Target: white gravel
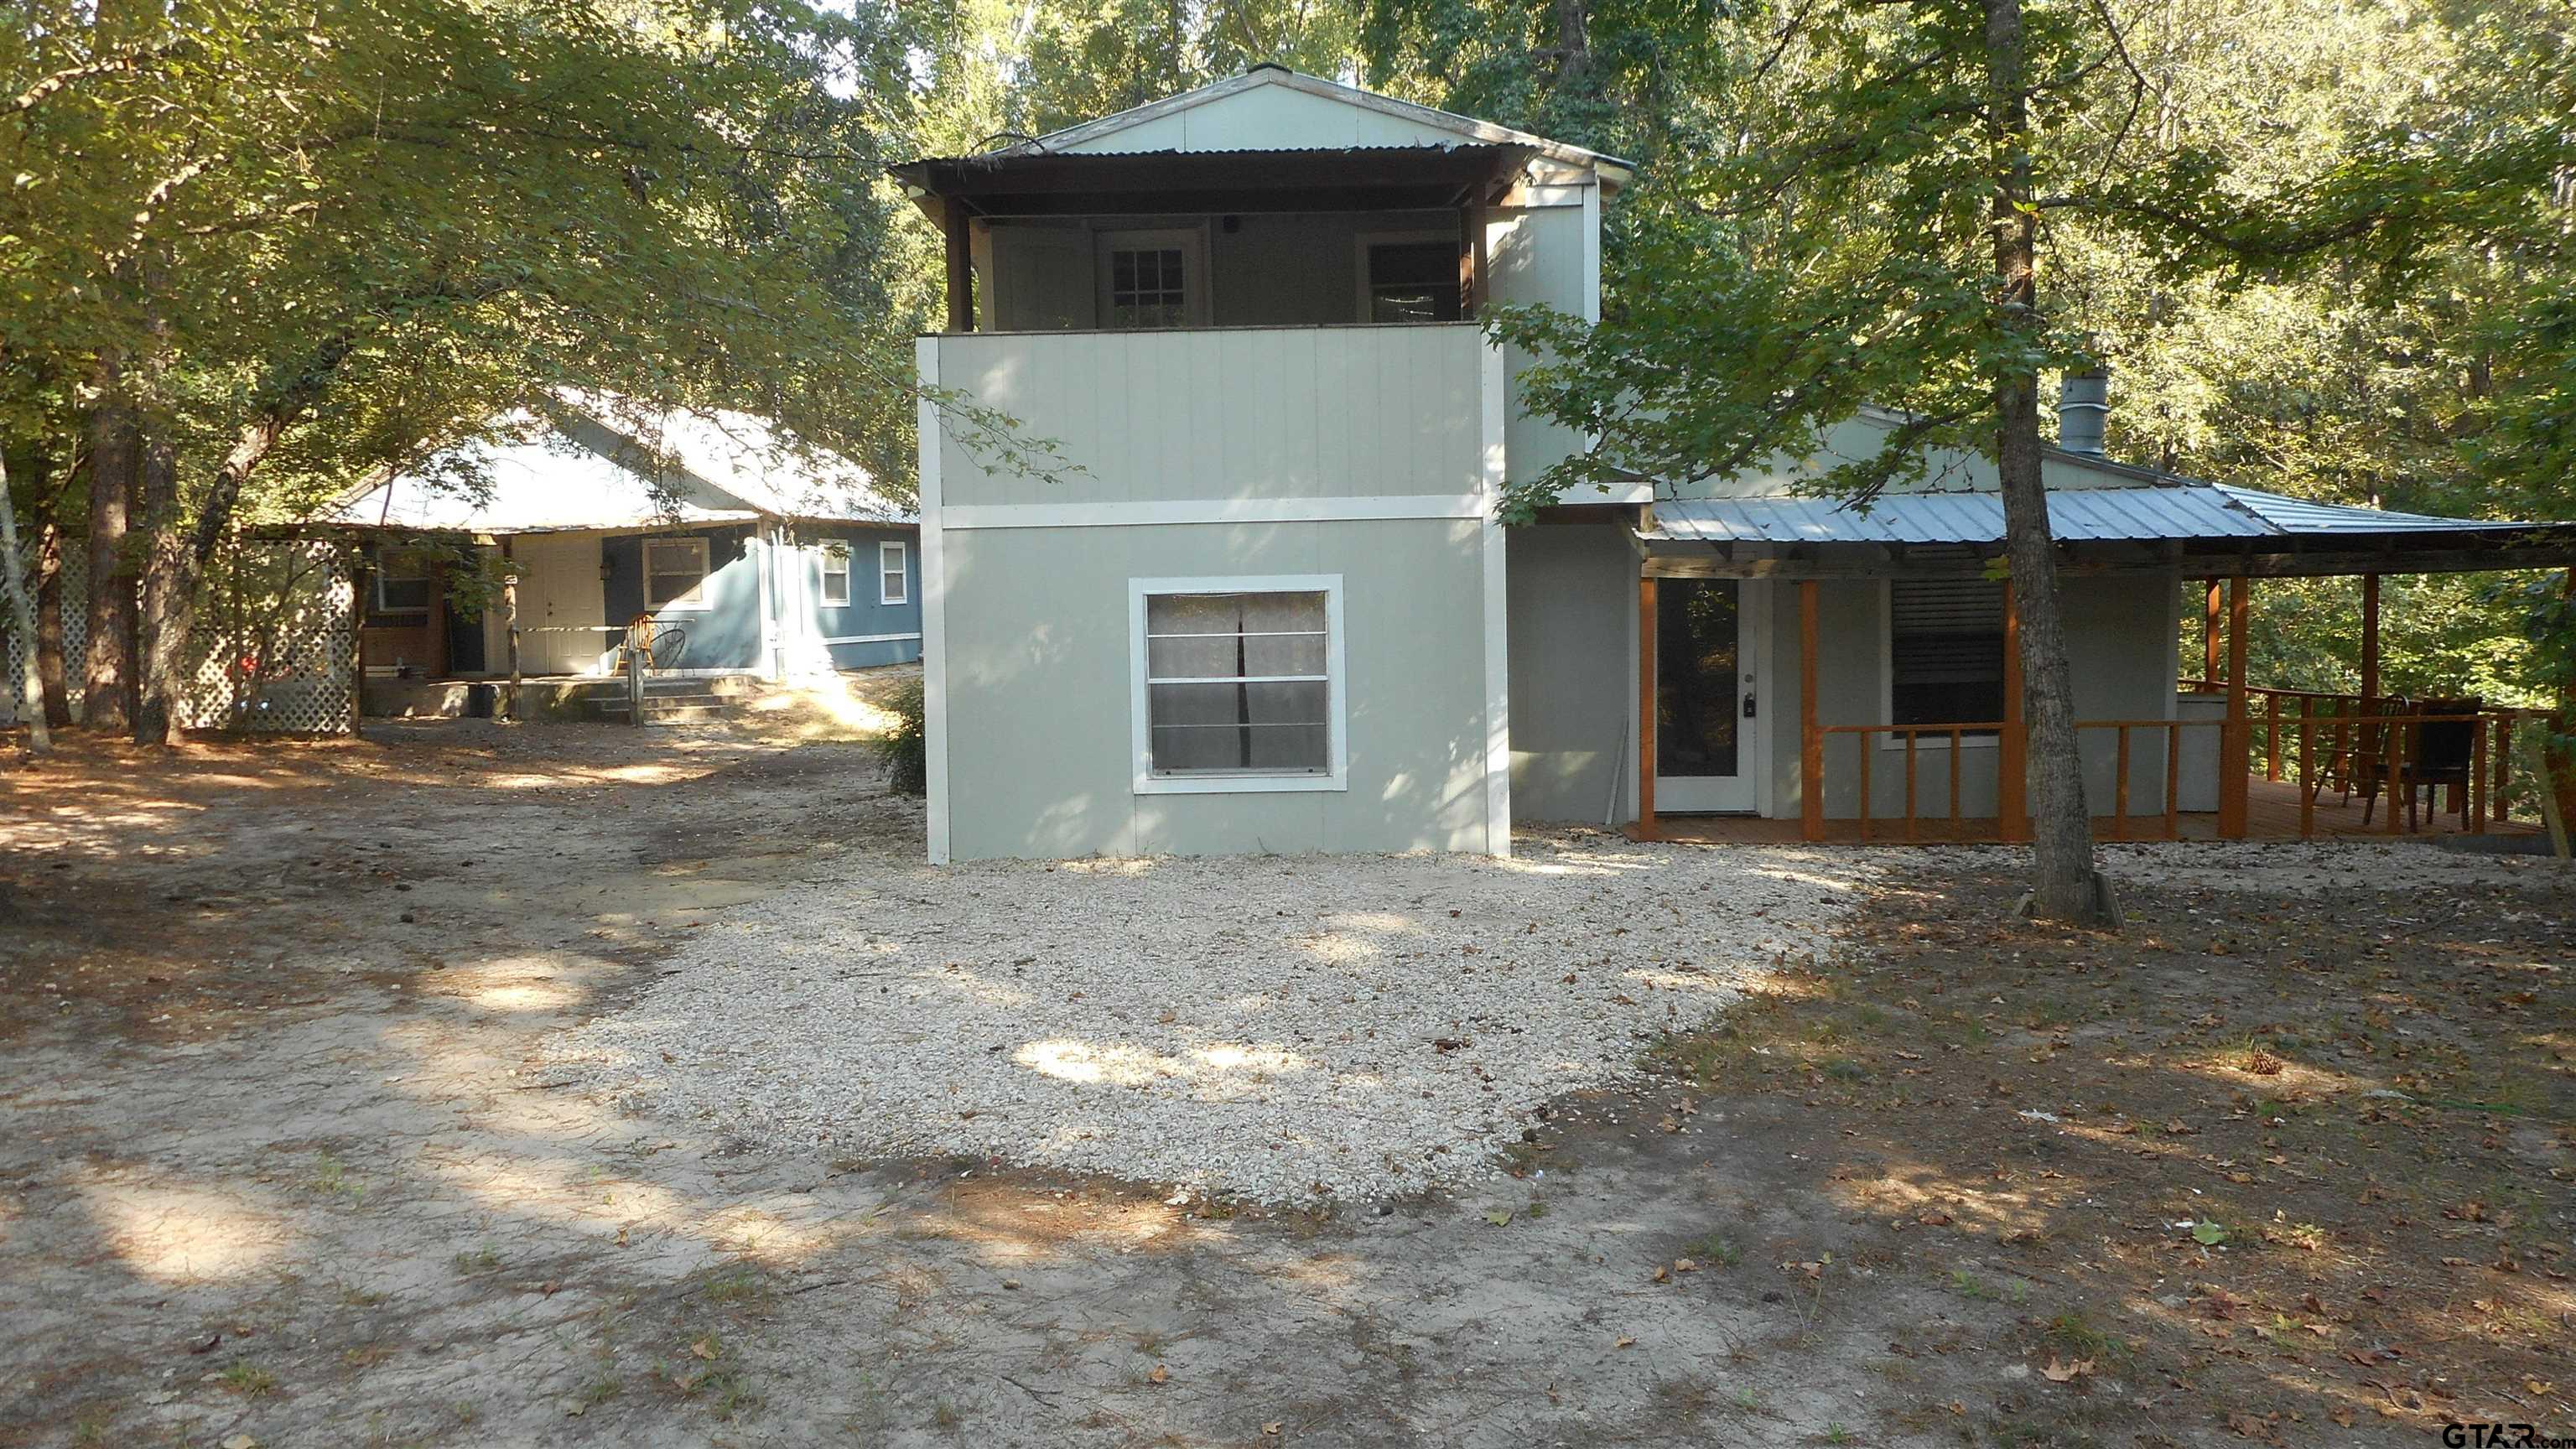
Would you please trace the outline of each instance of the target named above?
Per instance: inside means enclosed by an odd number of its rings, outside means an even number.
[[[1776,955],[1821,951],[1875,860],[1852,850],[1670,848],[1582,836],[1523,841],[1521,858],[1334,856],[968,865],[937,870],[876,864],[709,919],[636,1003],[556,1039],[548,1059],[620,1105],[701,1123],[762,1146],[866,1157],[954,1154],[1125,1177],[1270,1202],[1369,1199],[1486,1177],[1527,1112],[1554,1097],[1629,1074],[1657,1031],[1703,1022]]]

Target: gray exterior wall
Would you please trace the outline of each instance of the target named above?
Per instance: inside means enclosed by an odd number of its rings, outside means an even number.
[[[1487,848],[1481,519],[1422,519],[1293,523],[952,530],[943,534],[947,843],[952,858]],[[1339,574],[1343,581],[1348,757],[1346,790],[1137,795],[1133,775],[1130,579],[1139,577]]]
[[[1586,823],[1633,819],[1634,746],[1630,734],[1635,701],[1637,574],[1635,545],[1626,532],[1611,525],[1540,525],[1512,529],[1508,535],[1511,772],[1514,814],[1518,819]]]
[[[2151,576],[2131,578],[2069,578],[2060,582],[2077,719],[2148,720],[2170,718],[2174,703],[2177,578]],[[1819,585],[1819,711],[1826,724],[1880,723],[1888,718],[1884,689],[1887,640],[1885,584],[1877,582],[1826,582]],[[1774,814],[1785,819],[1800,814],[1802,726],[1799,716],[1799,624],[1795,584],[1775,584],[1772,654],[1765,704],[1771,717]],[[2132,733],[2131,813],[2160,813],[2164,790],[2164,743],[2160,731],[2141,729]],[[1858,816],[1858,738],[1829,735],[1825,766],[1827,818]],[[1963,816],[1991,818],[1996,811],[1996,747],[1968,744],[1959,761]],[[2097,815],[2112,811],[2118,741],[2111,730],[2086,730],[2080,737],[2089,803]],[[1904,812],[1904,751],[1873,740],[1871,812],[1874,818],[1901,818]],[[1916,793],[1918,815],[1947,815],[1950,751],[1927,741],[1918,747]]]

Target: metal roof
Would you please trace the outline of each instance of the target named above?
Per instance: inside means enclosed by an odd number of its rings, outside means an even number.
[[[2051,532],[2058,541],[2201,541],[2413,533],[2493,533],[2531,525],[2445,518],[2312,502],[2225,485],[2192,485],[2055,489],[2048,494]],[[1833,543],[1950,545],[1999,543],[2005,534],[2001,494],[1982,491],[1883,494],[1864,510],[1829,499],[1789,496],[1661,501],[1654,505],[1655,528],[1644,537],[1687,542],[1791,544]]]

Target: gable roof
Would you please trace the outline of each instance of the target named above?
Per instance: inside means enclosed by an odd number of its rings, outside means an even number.
[[[771,518],[896,525],[914,524],[917,516],[877,492],[864,469],[831,453],[788,447],[767,419],[735,411],[646,410],[612,395],[566,392],[553,420],[523,410],[498,421],[491,436],[445,450],[416,467],[394,472],[350,492],[322,517],[321,523],[408,531],[501,534],[639,528]]]
[[[1275,64],[1262,64],[1236,76],[985,153],[992,158],[1073,153],[1295,150],[1351,150],[1377,147],[1473,144],[1519,146],[1565,164],[1594,169],[1611,190],[1625,184],[1635,172],[1633,163],[1579,146],[1294,71]],[[1225,112],[1248,109],[1241,98],[1265,96],[1298,97],[1351,111],[1349,134],[1324,145],[1280,146],[1262,144],[1254,128],[1236,124]]]

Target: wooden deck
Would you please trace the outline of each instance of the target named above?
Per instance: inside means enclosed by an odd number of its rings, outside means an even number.
[[[1800,820],[1730,816],[1678,816],[1658,815],[1655,840],[1695,843],[1795,843],[1801,840]],[[2347,804],[2330,791],[2319,798],[2313,819],[2316,838],[2363,836],[2386,840],[2421,839],[2460,832],[2459,814],[2450,811],[2418,820],[2415,832],[2389,835],[2384,798],[2372,812],[2369,826],[2363,824],[2364,803],[2357,795]],[[2298,786],[2257,777],[2249,780],[2247,840],[2294,840],[2301,837]],[[1903,819],[1874,819],[1867,841],[1872,844],[1990,842],[1995,839],[1992,820],[1920,820],[1910,841]],[[2184,812],[2179,818],[2178,839],[2217,840],[2217,815],[2213,812]],[[2166,839],[2164,815],[2131,815],[2125,839],[2144,841]],[[1859,821],[1826,820],[1826,843],[1861,843]],[[2488,822],[2488,834],[2529,835],[2542,830],[2537,822],[2518,820],[2507,823]],[[2108,842],[2124,838],[2107,816],[2095,817],[2096,840]]]

